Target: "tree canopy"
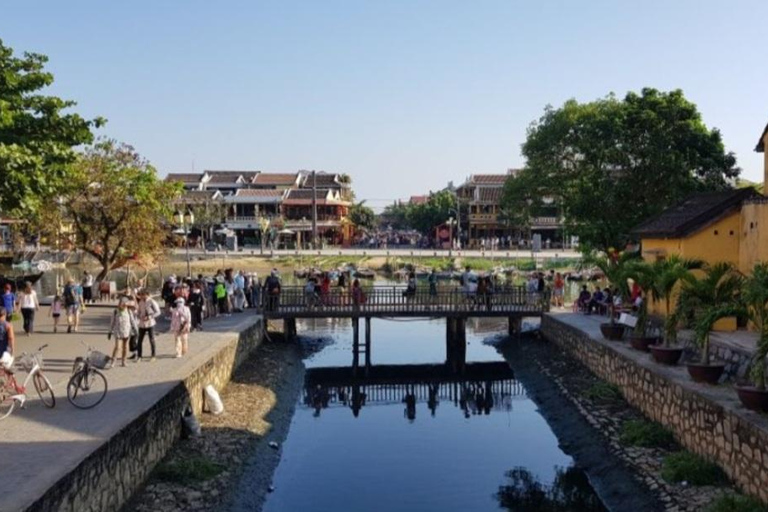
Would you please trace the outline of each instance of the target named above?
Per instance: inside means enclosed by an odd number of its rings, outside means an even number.
[[[430,235],[436,227],[446,222],[450,216],[457,217],[451,210],[456,208],[456,198],[450,191],[445,190],[430,194],[427,202],[416,204],[409,204],[406,213],[406,218],[409,226],[425,235]]]
[[[547,107],[542,117],[530,126],[522,151],[527,161],[527,168],[508,180],[502,203],[508,215],[532,211],[541,206],[545,197],[553,198],[562,209],[570,232],[578,236],[582,245],[589,249],[605,249],[624,246],[629,240],[629,233],[636,225],[695,192],[729,188],[740,172],[733,153],[725,151],[720,132],[705,125],[695,104],[686,99],[681,90],[665,92],[645,87],[640,93],[630,92],[621,100],[612,95],[589,103],[568,100],[561,108]]]
[[[87,149],[72,165],[69,179],[60,196],[60,209],[47,210],[44,225],[49,235],[65,237],[78,248],[96,258],[103,267],[98,279],[103,279],[110,270],[124,265],[131,260],[152,260],[163,252],[168,234],[166,220],[170,217],[173,201],[180,193],[180,184],[159,180],[155,169],[130,146],[103,139]],[[70,224],[72,233],[68,234]]]
[[[361,202],[355,203],[350,206],[348,218],[356,227],[366,229],[373,229],[376,224],[376,216],[373,210],[369,207],[365,205],[365,201],[359,201]]]
[[[57,195],[61,186],[67,181],[70,165],[76,158],[74,147],[93,141],[92,128],[101,126],[103,119],[86,120],[74,113],[64,113],[76,103],[39,92],[53,83],[53,75],[44,69],[48,57],[34,53],[24,53],[22,57],[14,56],[14,52],[0,40],[0,210],[21,215],[35,214],[44,203]]]

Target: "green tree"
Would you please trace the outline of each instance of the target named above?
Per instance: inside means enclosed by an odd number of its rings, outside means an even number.
[[[759,335],[757,346],[753,358],[750,373],[750,378],[757,389],[766,390],[765,362],[768,351],[768,263],[760,262],[755,265],[750,275],[745,279],[742,292],[742,298],[745,305],[748,317],[754,326],[758,329]]]
[[[692,271],[703,268],[704,264],[703,260],[684,258],[678,255],[670,255],[669,257],[652,263],[651,272],[655,280],[653,300],[664,300],[665,310],[664,345],[668,347],[677,341],[677,326],[679,318],[676,311],[672,311],[672,302],[679,293],[681,284],[694,279]]]
[[[450,216],[457,216],[451,210],[456,208],[456,198],[450,191],[444,190],[431,194],[426,202],[419,204],[409,205],[406,216],[409,226],[425,235],[431,235],[436,227],[446,222]]]
[[[366,229],[373,229],[376,224],[376,216],[373,210],[365,205],[365,201],[361,201],[350,206],[348,217],[349,219],[356,227]]]
[[[390,226],[394,229],[406,229],[410,228],[408,221],[408,212],[410,208],[410,205],[400,202],[396,202],[385,207],[380,217],[381,225],[384,226]]]
[[[159,180],[155,169],[131,147],[111,140],[103,140],[87,148],[72,166],[69,179],[60,196],[60,209],[48,211],[43,227],[49,229],[49,237],[61,236],[61,226],[71,225],[73,236],[67,241],[98,260],[102,269],[96,280],[104,279],[110,270],[121,267],[130,261],[150,261],[163,254],[169,231],[167,220],[171,215],[174,202],[181,192],[180,184]]]
[[[42,94],[41,90],[53,83],[53,75],[45,70],[46,56],[33,53],[24,53],[22,57],[14,56],[14,52],[0,40],[0,207],[3,211],[26,216],[37,213],[41,206],[57,195],[63,184],[67,181],[70,164],[77,158],[73,147],[92,142],[91,128],[102,126],[104,120],[100,118],[88,121],[73,113],[65,113],[75,102]]]
[[[633,227],[694,192],[728,188],[739,173],[733,153],[725,151],[720,132],[705,125],[695,105],[686,99],[680,89],[664,93],[647,87],[638,94],[631,91],[621,100],[611,96],[584,104],[571,99],[559,108],[547,107],[542,117],[530,126],[522,150],[528,164],[507,187],[502,202],[507,212],[527,203],[535,206],[545,196],[553,198],[562,210],[570,232],[578,236],[583,247],[603,250],[623,247],[629,240],[629,233]]]

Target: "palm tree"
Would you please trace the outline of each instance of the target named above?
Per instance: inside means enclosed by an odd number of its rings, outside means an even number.
[[[755,265],[750,276],[744,280],[742,298],[749,319],[759,330],[760,334],[750,373],[750,378],[757,389],[763,392],[766,388],[765,361],[768,351],[768,263],[762,262]]]
[[[581,264],[581,268],[592,267],[597,267],[603,274],[612,287],[618,290],[619,295],[623,298],[629,297],[630,293],[628,281],[630,268],[639,261],[639,254],[636,252],[625,252],[619,253],[615,252],[607,255],[593,253],[584,256]],[[614,306],[612,302],[610,305],[610,322],[612,325],[615,321]]]
[[[677,310],[672,311],[672,300],[678,284],[682,282],[687,282],[693,279],[692,270],[701,269],[704,265],[703,261],[695,259],[687,259],[677,255],[673,255],[665,259],[657,261],[653,264],[651,269],[655,283],[653,299],[656,301],[664,299],[665,305],[664,347],[670,347],[677,339],[677,323],[678,319]]]
[[[687,310],[694,312],[695,318],[694,327],[695,341],[701,350],[701,364],[710,365],[709,346],[709,338],[713,325],[720,319],[738,314],[743,310],[739,305],[738,298],[743,278],[735,269],[732,263],[719,262],[711,266],[705,267],[704,275],[697,279],[691,279],[683,282],[678,304],[679,312]]]

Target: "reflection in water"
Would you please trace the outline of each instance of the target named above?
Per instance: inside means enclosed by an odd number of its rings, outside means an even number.
[[[535,478],[531,472],[521,467],[506,472],[509,482],[499,487],[496,497],[501,508],[516,512],[602,512],[606,510],[592,488],[585,474],[580,470],[573,467],[564,468],[555,468],[555,476],[552,485],[544,485]]]

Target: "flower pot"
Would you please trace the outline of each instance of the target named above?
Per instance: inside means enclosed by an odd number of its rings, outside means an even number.
[[[687,366],[689,374],[694,381],[711,384],[717,384],[725,369],[725,364],[711,364],[707,365],[699,363],[688,363]]]
[[[649,352],[649,346],[658,344],[661,342],[661,338],[657,336],[645,336],[641,337],[633,335],[630,338],[630,343],[633,348],[640,351]]]
[[[673,347],[666,347],[662,345],[653,345],[649,347],[653,358],[658,363],[668,365],[676,365],[679,361],[683,353],[683,348]]]
[[[735,386],[740,402],[748,409],[760,412],[768,412],[768,390],[758,390],[757,388],[750,386]]]
[[[600,323],[600,329],[602,334],[606,339],[614,341],[619,341],[623,338],[625,326],[617,323]]]

